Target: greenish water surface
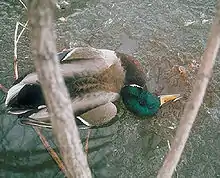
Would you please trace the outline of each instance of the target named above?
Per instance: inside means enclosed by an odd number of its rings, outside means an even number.
[[[104,48],[116,50],[130,54],[138,58],[145,68],[149,91],[153,91],[160,86],[165,87],[162,93],[179,93],[184,96],[181,101],[165,105],[156,116],[148,120],[139,120],[125,109],[123,105],[119,103],[117,121],[109,127],[96,129],[92,131],[89,143],[89,153],[88,158],[93,177],[102,178],[131,178],[154,178],[162,163],[165,154],[168,150],[168,143],[173,137],[186,101],[190,93],[195,77],[200,58],[203,52],[209,30],[215,10],[216,0],[200,0],[196,1],[190,0],[159,0],[155,1],[147,0],[67,0],[68,1],[57,1],[61,8],[56,10],[57,49],[60,50],[66,46],[92,46],[98,48]],[[176,171],[173,177],[186,178],[213,178],[220,177],[220,131],[219,92],[220,65],[218,57],[213,74],[204,102],[201,108],[187,144]],[[4,106],[5,93],[0,91],[0,177],[53,177],[57,178],[64,176],[42,145],[40,140],[31,127],[19,125],[17,118],[6,114]],[[9,88],[13,82],[13,49],[15,25],[17,21],[24,23],[27,19],[26,11],[19,1],[11,0],[2,0],[0,4],[0,83]],[[19,74],[23,74],[34,68],[31,58],[29,32],[25,31],[18,44]],[[47,136],[52,146],[56,149],[51,133],[44,129],[43,133]],[[186,76],[181,76],[177,70],[179,65],[186,68]],[[87,131],[80,131],[83,144],[87,135]]]

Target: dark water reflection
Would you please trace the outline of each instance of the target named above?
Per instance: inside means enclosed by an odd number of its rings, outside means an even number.
[[[215,1],[193,1],[189,0],[181,1],[174,0],[168,1],[160,0],[155,2],[151,1],[134,0],[112,1],[102,0],[78,1],[70,0],[67,4],[59,1],[60,9],[56,9],[57,49],[61,49],[65,46],[86,46],[90,45],[97,48],[108,48],[131,54],[138,58],[145,68],[148,81],[148,88],[151,92],[161,85],[165,87],[163,93],[181,93],[184,97],[180,102],[165,105],[156,116],[148,120],[138,120],[126,110],[120,102],[118,106],[118,120],[111,126],[94,130],[92,132],[89,144],[89,161],[94,177],[154,177],[162,163],[164,156],[168,149],[168,142],[173,136],[183,109],[184,104],[189,95],[195,77],[196,69],[191,65],[199,62],[206,42],[206,38],[214,12]],[[43,147],[35,132],[29,127],[24,127],[20,125],[15,117],[6,115],[3,103],[5,95],[0,91],[0,141],[0,177],[64,177]],[[183,156],[177,168],[177,172],[174,177],[186,177],[211,178],[220,176],[220,155],[219,122],[220,115],[219,110],[219,90],[220,66],[218,58],[214,71],[213,77],[206,95],[205,102],[202,106]],[[13,81],[13,38],[16,21],[26,22],[26,12],[18,1],[8,0],[0,3],[0,36],[0,62],[0,82],[9,88]],[[19,65],[19,70],[21,74],[33,69],[30,53],[28,30],[20,40],[18,51]],[[178,65],[186,67],[186,78],[182,77],[177,69]],[[45,134],[54,148],[56,147],[52,139],[52,135],[45,130]],[[81,135],[84,144],[87,132],[82,130]]]

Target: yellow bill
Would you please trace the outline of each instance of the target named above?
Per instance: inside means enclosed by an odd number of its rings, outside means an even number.
[[[163,95],[159,96],[160,98],[160,104],[161,102],[160,106],[161,106],[166,103],[170,101],[174,101],[173,102],[178,100],[183,97],[180,96],[180,94],[174,94],[172,95]]]

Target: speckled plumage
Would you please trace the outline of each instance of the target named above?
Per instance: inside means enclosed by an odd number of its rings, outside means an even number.
[[[113,65],[106,69],[96,74],[90,76],[76,77],[69,77],[65,78],[65,82],[67,87],[69,90],[70,96],[73,98],[77,96],[81,96],[87,93],[98,91],[114,92],[119,93],[121,88],[123,87],[125,78],[125,72],[121,66],[116,65],[118,64],[113,64]],[[116,74],[118,75],[113,75]]]

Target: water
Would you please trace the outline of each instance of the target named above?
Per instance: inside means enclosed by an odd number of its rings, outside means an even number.
[[[118,0],[110,1],[104,0],[76,1],[70,0],[67,5],[61,1],[58,2],[62,9],[56,11],[57,49],[61,50],[64,46],[86,46],[90,45],[97,48],[107,48],[131,54],[138,58],[145,68],[148,81],[148,90],[153,91],[161,85],[165,87],[162,93],[180,93],[185,97],[180,101],[174,104],[165,105],[156,116],[148,120],[140,120],[128,112],[120,102],[118,106],[118,120],[111,126],[94,130],[92,132],[89,144],[89,163],[94,177],[144,177],[154,178],[162,163],[164,156],[168,149],[168,140],[172,139],[180,117],[194,81],[197,68],[191,65],[195,63],[200,63],[200,57],[203,52],[215,8],[216,1],[195,1],[187,0],[181,1],[173,0],[169,1],[161,0],[156,1],[140,0]],[[211,81],[204,101],[186,146],[185,150],[174,177],[189,178],[211,178],[220,177],[219,162],[220,147],[219,130],[220,126],[219,99],[220,94],[219,87],[219,57],[216,63]],[[0,177],[64,177],[44,148],[32,128],[19,125],[16,117],[6,115],[3,102],[5,95],[0,91],[0,128]],[[8,0],[0,3],[0,22],[1,26],[0,33],[0,58],[1,62],[0,69],[0,82],[9,88],[13,81],[13,42],[15,25],[17,21],[24,22],[27,18],[26,11],[18,1]],[[31,59],[29,34],[27,30],[18,43],[19,73],[24,73],[34,68]],[[187,71],[186,79],[177,71],[178,66],[183,66]],[[53,142],[52,135],[45,130],[44,133],[54,148],[57,148]],[[83,144],[87,133],[82,130],[81,135]]]

